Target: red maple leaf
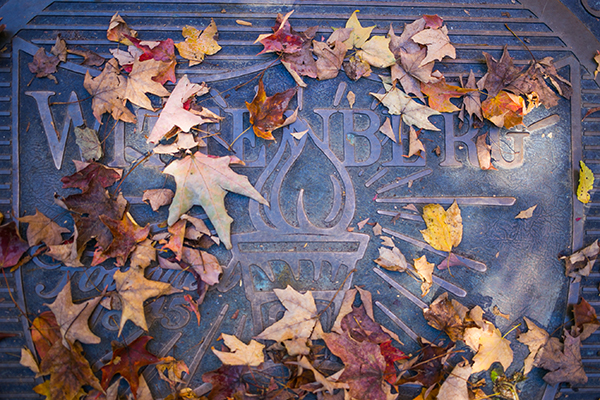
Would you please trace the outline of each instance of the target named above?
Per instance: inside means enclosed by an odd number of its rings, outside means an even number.
[[[92,162],[84,168],[71,175],[61,178],[61,182],[63,183],[63,188],[77,188],[82,190],[82,192],[86,192],[89,188],[91,181],[98,181],[104,188],[108,188],[120,179],[121,179],[121,175],[120,171],[113,168],[109,168],[99,163]]]
[[[270,52],[279,52],[291,54],[300,51],[305,41],[303,37],[293,30],[288,20],[289,16],[293,13],[293,11],[283,16],[282,14],[278,14],[276,21],[276,25],[271,28],[275,32],[270,35],[262,35],[256,40],[264,45],[264,49],[259,54]]]
[[[168,81],[176,83],[175,69],[176,63],[173,39],[168,39],[157,42],[160,43],[152,48],[146,44],[142,44],[142,41],[134,37],[126,35],[126,36],[136,47],[144,52],[139,58],[139,61],[144,61],[152,59],[157,61],[170,62],[170,64],[159,74],[151,79],[164,85]]]
[[[136,397],[139,381],[139,376],[138,372],[141,367],[157,363],[161,360],[146,350],[146,344],[153,338],[146,335],[138,338],[128,346],[120,347],[114,342],[112,343],[113,351],[113,355],[111,361],[101,369],[102,375],[101,386],[105,391],[109,386],[112,379],[116,374],[120,374],[123,378],[127,380],[130,385],[132,394]]]
[[[97,265],[109,258],[116,258],[116,266],[123,266],[136,244],[146,239],[150,230],[150,226],[140,227],[133,219],[129,213],[125,213],[121,219],[115,219],[102,215],[99,216],[100,220],[109,228],[113,238],[112,242],[106,250],[100,249],[102,252],[95,252],[92,266]]]

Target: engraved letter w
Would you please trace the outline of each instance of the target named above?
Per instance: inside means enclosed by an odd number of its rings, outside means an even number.
[[[80,126],[84,124],[82,112],[75,92],[71,92],[67,106],[67,110],[62,129],[55,124],[49,105],[49,97],[57,93],[50,91],[27,91],[25,94],[34,98],[36,101],[50,149],[56,169],[60,170],[62,165],[68,135],[71,125]],[[59,129],[61,132],[59,135]]]

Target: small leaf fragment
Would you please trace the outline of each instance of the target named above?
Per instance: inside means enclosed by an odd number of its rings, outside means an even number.
[[[537,206],[537,204],[527,209],[522,211],[516,216],[515,215],[515,219],[528,219],[532,217],[533,215],[533,213]]]

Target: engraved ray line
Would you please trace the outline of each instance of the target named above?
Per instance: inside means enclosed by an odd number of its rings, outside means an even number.
[[[244,332],[247,319],[247,314],[243,314],[240,318],[240,319],[235,329],[234,334],[236,337],[240,338]]]
[[[401,320],[390,310],[388,308],[378,301],[374,302],[379,309],[383,312],[397,325],[413,340],[418,343],[419,336],[411,329]]]
[[[384,232],[414,245],[422,248],[439,255],[445,257],[447,256],[446,252],[440,251],[435,249],[429,245],[425,242],[418,240],[389,229],[383,228]],[[459,260],[463,263],[469,268],[482,272],[484,272],[487,270],[487,266],[483,263],[462,256],[456,255]]]
[[[178,332],[172,336],[164,345],[160,350],[157,355],[157,357],[162,358],[166,356],[168,352],[172,349],[182,336],[183,334],[182,332]],[[145,379],[148,383],[153,381],[158,373],[156,368],[149,369],[151,368],[146,368],[143,373]]]
[[[385,281],[393,287],[404,296],[413,303],[422,309],[428,308],[427,304],[422,301],[401,285],[390,277],[379,268],[373,268],[373,271]]]
[[[408,183],[428,175],[433,172],[431,169],[428,168],[412,174],[395,182],[391,183],[380,188],[376,191],[378,195],[379,194],[383,193]]]
[[[434,196],[432,197],[405,197],[383,198],[377,198],[375,202],[386,203],[428,203],[451,204],[455,201],[460,205],[475,205],[498,206],[513,206],[517,198],[513,197],[499,197],[471,196],[460,196],[454,197]]]
[[[388,216],[397,217],[409,220],[419,221],[420,222],[424,222],[423,218],[419,215],[403,212],[393,211],[381,210],[377,210],[378,215],[383,215]]]
[[[218,330],[224,319],[230,305],[226,304],[222,307],[218,316],[212,326],[204,337],[204,341],[198,348],[191,362],[188,366],[190,372],[184,379],[184,383],[180,383],[177,388],[180,390],[189,385],[190,380],[195,374],[203,357],[211,344]]]
[[[432,275],[432,281],[448,291],[459,297],[466,297],[467,293],[465,290],[439,277],[435,275]]]
[[[383,168],[380,170],[375,174],[367,181],[365,183],[365,187],[369,187],[378,180],[382,178],[389,170],[388,168]],[[382,145],[384,144],[383,142]]]

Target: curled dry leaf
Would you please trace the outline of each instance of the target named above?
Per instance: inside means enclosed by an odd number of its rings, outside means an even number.
[[[44,49],[45,48],[39,48],[33,58],[32,62],[27,65],[31,73],[35,74],[37,78],[47,77],[52,80],[57,84],[58,82],[56,78],[53,74],[57,72],[57,67],[60,61],[59,58],[53,55],[48,55]]]
[[[440,130],[427,119],[433,115],[439,115],[440,113],[426,106],[421,105],[414,101],[408,95],[395,87],[383,94],[375,93],[369,93],[380,101],[387,107],[390,114],[395,115],[401,115],[404,121],[408,126],[413,125],[419,128],[436,131]]]
[[[492,150],[491,146],[487,142],[488,133],[478,136],[476,140],[476,147],[478,160],[481,170],[497,170],[492,164],[492,160],[491,155]]]
[[[395,271],[404,272],[407,268],[407,263],[404,255],[400,251],[399,249],[394,246],[392,241],[391,245],[393,246],[391,250],[387,248],[383,247],[379,247],[379,258],[373,260],[381,267],[391,271]]]
[[[465,325],[464,323],[465,315],[462,308],[462,305],[454,300],[450,301],[448,298],[448,293],[445,292],[433,301],[429,307],[423,310],[423,314],[428,324],[436,329],[444,331],[453,342],[456,342],[463,339]]]
[[[138,267],[143,269],[149,266],[151,262],[156,261],[156,250],[152,244],[152,240],[146,238],[145,240],[137,244],[131,254],[130,261],[130,265],[133,267]]]
[[[186,228],[186,224],[185,220],[179,220],[174,224],[167,228],[170,235],[169,240],[167,244],[163,246],[164,250],[170,250],[174,253],[176,260],[181,260],[183,249],[184,240]]]
[[[580,281],[582,276],[588,276],[597,259],[600,252],[600,247],[598,244],[598,239],[590,245],[574,253],[569,256],[561,257],[561,259],[565,259],[566,275],[572,278],[575,278],[575,282]]]
[[[354,104],[355,104],[356,95],[351,91],[349,91],[347,95],[347,99],[350,107],[352,109]]]
[[[182,31],[182,35],[185,37],[185,41],[175,44],[181,56],[189,61],[189,66],[193,66],[203,62],[205,55],[213,55],[222,49],[214,38],[217,33],[217,27],[213,19],[211,17],[211,23],[202,32],[191,26],[185,26]]]
[[[421,31],[412,36],[411,39],[416,43],[427,46],[427,56],[421,62],[420,67],[428,63],[436,60],[440,61],[445,57],[456,58],[456,52],[454,47],[450,42],[448,35],[448,30],[446,26],[442,26],[440,29],[433,29],[429,28]]]
[[[117,292],[120,296],[122,307],[122,312],[119,330],[119,337],[126,322],[130,320],[135,324],[146,331],[148,330],[144,310],[144,301],[150,298],[182,292],[167,283],[149,280],[144,277],[144,269],[137,267],[131,267],[125,273],[118,270],[114,273],[114,278]]]
[[[187,247],[183,247],[183,261],[191,265],[191,266],[205,283],[212,286],[219,282],[219,278],[222,272],[222,267],[219,263],[218,259],[212,254]]]
[[[323,42],[313,41],[313,52],[317,57],[316,63],[317,73],[317,78],[320,80],[325,80],[335,78],[338,74],[342,66],[347,50],[346,45],[341,41],[337,40],[332,43],[332,47],[330,44]]]
[[[297,110],[292,116],[285,118],[284,113],[287,108],[290,101],[296,93],[296,88],[291,88],[283,92],[267,97],[262,79],[260,79],[256,95],[251,103],[246,102],[246,106],[250,113],[250,122],[253,126],[254,133],[259,137],[268,140],[275,140],[272,134],[272,131],[290,124],[296,121]]]
[[[423,209],[423,218],[427,226],[427,230],[421,230],[424,240],[437,250],[449,252],[455,247],[459,245],[462,239],[462,231],[463,229],[461,212],[455,200],[452,205],[445,211],[440,204],[432,204],[426,205]]]
[[[153,211],[156,211],[162,206],[170,204],[172,200],[175,193],[170,189],[150,189],[144,191],[143,194],[142,201],[149,202]]]
[[[57,57],[58,57],[61,62],[66,62],[67,60],[67,46],[65,41],[61,38],[60,34],[58,34],[56,39],[55,44],[51,49],[51,53]]]
[[[73,54],[83,57],[83,61],[79,65],[88,66],[95,66],[97,67],[102,65],[106,61],[103,57],[89,49],[79,46],[75,48],[68,48],[66,52]]]
[[[583,341],[590,337],[600,327],[600,323],[597,317],[595,309],[583,298],[581,298],[579,303],[573,307],[573,311],[575,322],[571,329],[572,336],[577,336],[582,341]]]
[[[221,334],[225,345],[230,349],[230,352],[225,352],[212,349],[213,353],[220,359],[223,364],[230,365],[235,365],[258,366],[264,362],[264,357],[263,350],[265,346],[253,340],[247,345],[234,336],[226,334]]]
[[[371,75],[371,71],[370,64],[363,60],[360,53],[355,53],[357,54],[351,56],[348,60],[343,63],[343,67],[346,74],[349,78],[355,81],[363,77],[367,77]]]
[[[414,267],[418,276],[422,282],[421,286],[422,296],[425,296],[429,291],[433,283],[432,276],[435,264],[428,262],[425,255],[424,255],[418,259],[414,259]]]
[[[107,33],[107,39],[111,41],[119,42],[123,44],[129,46],[133,44],[127,37],[137,37],[137,32],[129,28],[127,24],[117,12],[111,19]]]
[[[409,128],[409,149],[407,157],[411,157],[414,155],[420,156],[421,152],[425,152],[425,149],[422,142],[419,139],[417,133],[412,126],[410,127]]]
[[[379,129],[379,131],[389,138],[395,143],[397,143],[397,140],[395,132],[393,130],[390,119],[389,117],[386,117],[386,119],[382,126]]]

